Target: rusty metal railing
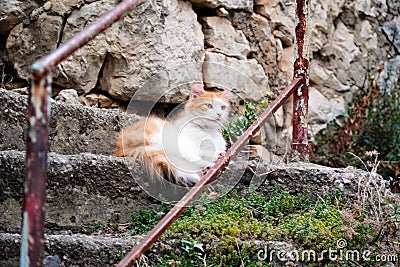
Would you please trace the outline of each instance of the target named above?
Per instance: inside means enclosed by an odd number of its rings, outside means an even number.
[[[45,188],[47,179],[47,160],[49,112],[48,101],[51,94],[51,80],[50,71],[59,63],[111,25],[140,0],[125,0],[116,7],[52,52],[32,65],[31,76],[31,86],[29,91],[27,149],[27,170],[24,191],[25,196],[24,201],[23,221],[21,247],[20,266],[41,266],[43,258]],[[293,158],[297,160],[306,160],[308,152],[307,125],[308,101],[308,77],[309,73],[307,33],[308,21],[309,0],[296,0],[297,5],[296,10],[298,23],[296,27],[296,49],[297,53],[294,68],[294,78],[291,82],[247,130],[200,180],[160,221],[146,236],[141,242],[128,253],[118,266],[131,266],[158,238],[174,221],[196,198],[203,190],[207,184],[217,177],[228,164],[231,158],[237,154],[249,140],[289,97],[293,94],[293,140],[292,144]]]
[[[31,74],[31,86],[29,90],[28,111],[27,120],[28,124],[27,145],[26,157],[27,161],[27,169],[26,178],[24,186],[24,204],[20,259],[20,266],[25,267],[29,266],[34,267],[43,265],[44,230],[44,217],[45,191],[47,179],[47,159],[48,137],[48,129],[50,108],[48,105],[48,100],[51,95],[51,81],[50,70],[78,49],[90,41],[98,34],[108,28],[111,24],[120,19],[122,15],[140,0],[125,0],[109,12],[102,16],[94,23],[87,27],[64,44],[49,54],[32,65]]]

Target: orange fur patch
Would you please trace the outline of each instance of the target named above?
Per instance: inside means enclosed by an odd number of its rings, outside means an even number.
[[[174,170],[170,169],[164,150],[152,150],[145,148],[150,145],[150,137],[154,134],[163,130],[159,127],[165,122],[160,118],[151,116],[146,119],[142,119],[131,125],[121,130],[116,139],[116,147],[115,156],[124,157],[133,157],[141,161],[144,165],[147,171],[152,177],[161,176],[165,176],[170,177],[174,175]]]
[[[161,131],[159,128],[159,124],[164,122],[162,119],[157,117],[151,116],[146,119],[142,119],[131,125],[121,130],[119,134],[116,139],[116,147],[115,156],[124,157],[130,157],[134,156],[135,152],[133,150],[138,147],[145,146],[149,145],[149,140],[152,135],[156,132]]]

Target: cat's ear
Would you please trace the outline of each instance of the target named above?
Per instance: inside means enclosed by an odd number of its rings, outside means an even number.
[[[194,83],[191,87],[190,99],[194,99],[199,97],[203,95],[205,92],[203,84],[199,83]]]

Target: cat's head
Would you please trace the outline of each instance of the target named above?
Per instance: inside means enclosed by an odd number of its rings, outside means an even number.
[[[229,91],[223,91],[213,92],[204,90],[203,84],[198,83],[194,83],[191,88],[191,92],[189,101],[185,105],[185,111],[193,117],[197,117],[206,127],[216,127],[215,124],[224,125],[228,122],[228,118],[230,105],[229,102],[229,98],[231,94]]]

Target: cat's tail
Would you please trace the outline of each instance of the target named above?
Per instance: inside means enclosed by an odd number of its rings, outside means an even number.
[[[173,183],[184,186],[192,186],[199,180],[200,176],[196,173],[191,174],[178,169],[174,165],[169,162],[168,158],[163,150],[150,150],[144,146],[140,146],[133,149],[124,150],[125,154],[122,156],[131,157],[138,161],[142,163],[150,177],[154,179],[158,179],[163,178]]]
[[[123,136],[121,132],[117,137],[116,140],[116,147],[114,155],[118,157],[123,157],[125,156],[123,142]]]
[[[168,157],[164,150],[152,148],[149,145],[147,140],[140,135],[133,138],[131,136],[123,138],[123,130],[116,139],[116,145],[115,156],[122,157],[130,157],[141,162],[151,178],[165,178],[173,183],[185,186],[193,186],[200,178],[199,174],[185,171],[178,168],[168,160]],[[133,127],[137,127],[134,124]]]
[[[162,150],[151,150],[142,145],[135,147],[124,145],[123,135],[121,133],[116,140],[116,145],[115,156],[120,157],[130,157],[141,162],[150,176],[153,178],[159,177],[163,177],[174,182],[177,175],[176,169],[171,165],[169,163],[164,151]]]
[[[176,174],[175,168],[169,164],[168,160],[163,150],[156,150],[150,151],[143,147],[137,153],[134,157],[142,162],[148,173],[152,178],[163,177],[169,180],[173,180]]]

